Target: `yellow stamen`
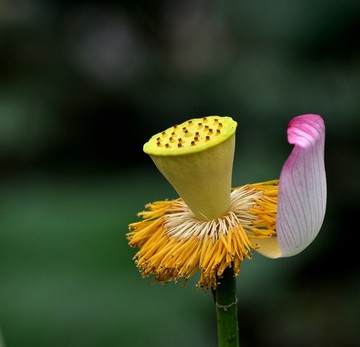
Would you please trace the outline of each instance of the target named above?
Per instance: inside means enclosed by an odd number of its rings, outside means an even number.
[[[231,196],[230,211],[222,217],[207,221],[199,220],[191,211],[182,199],[167,201],[158,201],[146,206],[147,210],[138,214],[145,220],[129,224],[130,231],[127,235],[130,246],[139,248],[134,258],[139,269],[144,278],[153,275],[156,282],[164,283],[181,279],[187,280],[199,270],[201,274],[197,286],[204,289],[216,288],[218,278],[220,278],[227,267],[233,267],[235,276],[239,274],[241,264],[244,259],[250,259],[252,255],[252,249],[257,248],[257,240],[276,236],[275,228],[278,181],[270,181],[264,183],[248,185],[233,189]]]

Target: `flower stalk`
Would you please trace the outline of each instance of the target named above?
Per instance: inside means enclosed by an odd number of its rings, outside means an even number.
[[[216,306],[217,329],[218,337],[218,347],[239,347],[239,337],[238,320],[237,305],[236,282],[236,278],[232,268],[227,268],[224,272],[223,276],[220,280],[218,285],[214,291],[215,302]]]

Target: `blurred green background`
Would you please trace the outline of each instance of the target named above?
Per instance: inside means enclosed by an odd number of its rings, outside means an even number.
[[[211,114],[230,115],[239,123],[233,182],[233,186],[276,178],[291,149],[286,140],[286,124],[294,116],[306,113],[322,114],[327,126],[326,161],[328,181],[328,208],[322,231],[309,248],[296,257],[272,261],[255,254],[253,260],[244,262],[238,281],[240,340],[242,346],[302,346],[353,347],[360,344],[358,333],[360,318],[360,279],[357,242],[359,205],[360,63],[360,2],[355,0],[335,1],[280,0],[270,1],[90,1],[1,0],[0,5],[0,332],[0,346],[13,347],[50,347],[217,346],[215,315],[211,293],[195,290],[196,277],[183,288],[180,283],[163,287],[142,279],[132,260],[135,250],[129,248],[125,237],[129,223],[137,220],[136,214],[150,201],[176,197],[175,193],[142,150],[142,146],[153,134],[190,118]]]

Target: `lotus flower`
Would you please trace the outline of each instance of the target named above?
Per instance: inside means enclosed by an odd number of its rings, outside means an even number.
[[[226,268],[232,267],[236,277],[239,273],[241,264],[246,259],[251,259],[254,250],[269,258],[286,257],[296,255],[310,245],[320,230],[324,218],[326,206],[326,179],[324,163],[324,151],[325,129],[323,120],[319,115],[309,114],[295,117],[290,121],[287,132],[289,143],[294,145],[292,152],[282,168],[279,180],[274,180],[231,188],[232,173],[235,145],[235,135],[237,124],[230,116],[211,116],[193,119],[172,127],[153,136],[144,146],[144,152],[149,155],[159,170],[179,195],[178,199],[158,201],[146,205],[146,209],[137,215],[143,219],[130,224],[127,236],[130,246],[139,248],[133,259],[143,277],[154,276],[154,280],[163,284],[180,279],[187,280],[200,270],[200,277],[196,286],[206,289],[216,289],[217,284]]]

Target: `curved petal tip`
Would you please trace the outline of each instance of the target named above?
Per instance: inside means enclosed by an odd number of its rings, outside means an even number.
[[[314,145],[316,141],[324,142],[325,132],[325,127],[323,119],[319,115],[313,114],[308,114],[295,117],[289,122],[288,131],[287,129],[288,139],[289,143],[305,147]]]
[[[315,114],[299,115],[289,122],[287,133],[289,143],[294,145],[292,152],[282,168],[279,183],[277,218],[276,224],[278,251],[267,254],[266,249],[261,253],[266,256],[273,258],[293,256],[301,252],[314,240],[321,228],[325,214],[326,206],[326,177],[324,159],[325,125],[321,116]]]

